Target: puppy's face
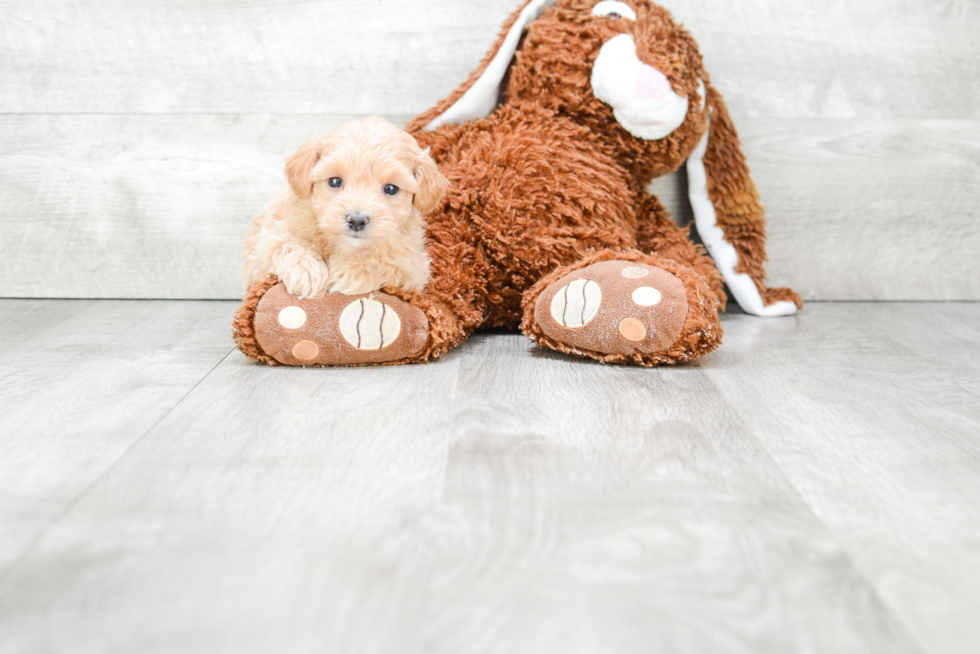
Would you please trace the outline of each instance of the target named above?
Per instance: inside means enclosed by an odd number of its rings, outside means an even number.
[[[444,194],[447,183],[429,155],[422,151],[411,136],[378,117],[347,123],[328,135],[307,143],[286,164],[287,177],[297,196],[309,198],[317,218],[317,227],[326,248],[333,251],[362,251],[416,224],[420,213],[431,210]]]

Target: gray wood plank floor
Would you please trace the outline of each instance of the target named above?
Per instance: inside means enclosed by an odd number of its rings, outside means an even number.
[[[0,652],[127,652],[670,653],[896,652],[973,654],[980,644],[980,304],[812,303],[796,318],[763,320],[736,313],[725,315],[726,342],[718,351],[689,366],[649,370],[601,365],[539,350],[519,335],[481,335],[430,366],[311,370],[255,366],[232,349],[227,329],[234,302],[2,301],[0,312]]]

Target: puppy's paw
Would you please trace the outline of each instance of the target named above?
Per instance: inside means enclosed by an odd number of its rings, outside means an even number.
[[[295,258],[288,267],[278,273],[280,279],[290,294],[300,299],[305,299],[322,297],[327,292],[329,283],[329,270],[325,263],[317,258],[310,256],[304,256]]]

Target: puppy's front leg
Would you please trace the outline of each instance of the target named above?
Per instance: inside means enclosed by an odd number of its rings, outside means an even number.
[[[329,270],[328,266],[318,254],[301,244],[293,242],[285,244],[278,248],[272,257],[273,271],[283,283],[289,293],[301,299],[314,298],[323,296],[328,291]]]

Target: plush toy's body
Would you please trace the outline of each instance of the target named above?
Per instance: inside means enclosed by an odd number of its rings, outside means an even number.
[[[244,352],[268,362],[317,365],[423,361],[438,357],[480,327],[517,328],[544,347],[600,360],[651,365],[689,360],[715,348],[722,338],[717,311],[725,305],[724,279],[744,310],[761,315],[788,315],[802,303],[791,290],[764,287],[764,224],[761,208],[721,96],[712,88],[693,40],[664,10],[645,1],[611,2],[529,0],[506,24],[504,32],[479,69],[455,93],[408,124],[407,129],[432,155],[452,185],[441,205],[427,217],[432,276],[425,294],[387,288],[371,297],[380,303],[394,295],[423,312],[429,337],[408,356],[403,346],[365,351],[360,357],[353,339],[329,329],[320,329],[318,351],[353,348],[342,357],[323,353],[307,359],[270,356],[262,341],[289,342],[290,328],[266,317],[262,323],[262,295],[274,280],[253,288],[236,322],[236,336]],[[696,225],[715,262],[676,225],[659,202],[644,190],[652,178],[676,170],[687,160]],[[391,301],[392,310],[413,325],[423,319]],[[323,299],[323,306],[348,306],[353,299],[336,296]]]

